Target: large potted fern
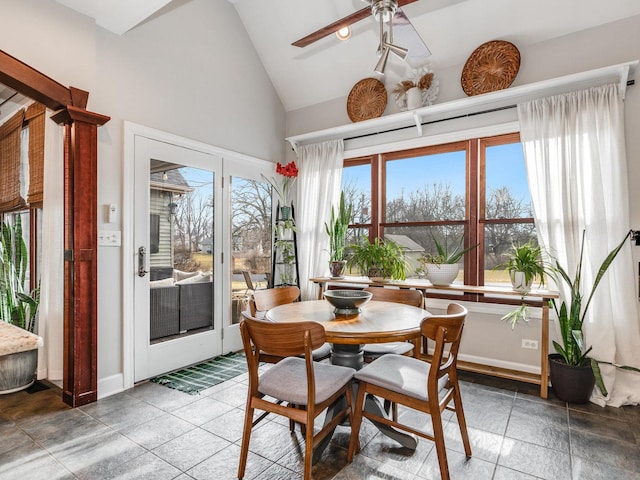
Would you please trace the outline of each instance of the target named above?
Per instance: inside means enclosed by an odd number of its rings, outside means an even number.
[[[588,356],[592,347],[585,347],[582,326],[597,287],[611,264],[630,236],[631,232],[627,233],[621,242],[606,257],[598,270],[593,285],[585,303],[583,299],[586,294],[582,286],[582,263],[584,248],[585,232],[583,231],[579,260],[572,278],[556,259],[554,266],[550,270],[557,283],[565,282],[570,290],[569,297],[561,301],[559,308],[556,301],[552,301],[560,326],[562,345],[554,341],[553,344],[557,353],[549,355],[549,373],[554,392],[559,399],[571,403],[587,403],[596,382],[603,395],[608,394],[601,376],[598,361]],[[635,370],[630,367],[622,367]]]
[[[365,237],[361,243],[350,245],[351,255],[347,261],[347,263],[350,267],[357,266],[362,274],[369,276],[371,280],[375,281],[394,280],[406,280],[406,275],[407,263],[402,246],[390,240],[382,240],[376,236],[373,242],[369,241],[368,237]]]

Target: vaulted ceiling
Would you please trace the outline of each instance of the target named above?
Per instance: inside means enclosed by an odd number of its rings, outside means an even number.
[[[378,26],[371,16],[355,24],[350,39],[342,43],[332,34],[305,48],[291,46],[292,42],[365,6],[362,0],[227,0],[234,5],[285,108],[289,111],[347,96],[353,85],[362,78],[377,76],[373,71],[377,60]],[[427,60],[435,71],[455,65],[461,65],[475,48],[484,42],[495,39],[508,40],[520,48],[584,29],[640,14],[640,2],[636,0],[534,0],[420,0],[406,6],[402,9],[433,54]],[[95,19],[98,25],[121,35],[166,5],[171,0],[55,0]],[[407,74],[408,70],[424,65],[425,59],[410,60],[408,64],[391,55],[385,75],[388,88]]]

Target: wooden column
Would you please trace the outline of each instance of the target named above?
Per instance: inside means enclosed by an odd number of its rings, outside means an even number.
[[[54,121],[65,124],[64,157],[65,208],[64,231],[64,268],[65,294],[64,303],[64,360],[63,401],[74,407],[97,401],[97,127],[107,122],[109,117],[87,111],[81,108],[69,106],[52,117]]]
[[[0,83],[5,85],[43,104],[51,110],[57,112],[52,118],[58,123],[65,125],[64,164],[64,209],[65,213],[64,244],[65,253],[64,282],[64,361],[63,400],[70,405],[79,406],[97,400],[97,127],[107,122],[111,118],[85,110],[90,93],[74,87],[66,87],[0,49]]]

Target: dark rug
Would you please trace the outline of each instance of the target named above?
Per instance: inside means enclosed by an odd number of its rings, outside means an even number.
[[[152,378],[151,381],[180,391],[194,395],[203,390],[208,388],[244,373],[248,370],[245,355],[238,353],[230,353],[230,354],[219,356],[208,361],[166,374]]]

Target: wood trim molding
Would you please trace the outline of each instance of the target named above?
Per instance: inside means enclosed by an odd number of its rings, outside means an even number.
[[[64,356],[63,401],[74,408],[97,400],[97,140],[97,127],[109,121],[110,117],[85,110],[89,93],[73,87],[66,87],[8,54],[0,50],[0,82],[56,111],[52,118],[57,122],[65,125],[64,154],[64,260]]]

